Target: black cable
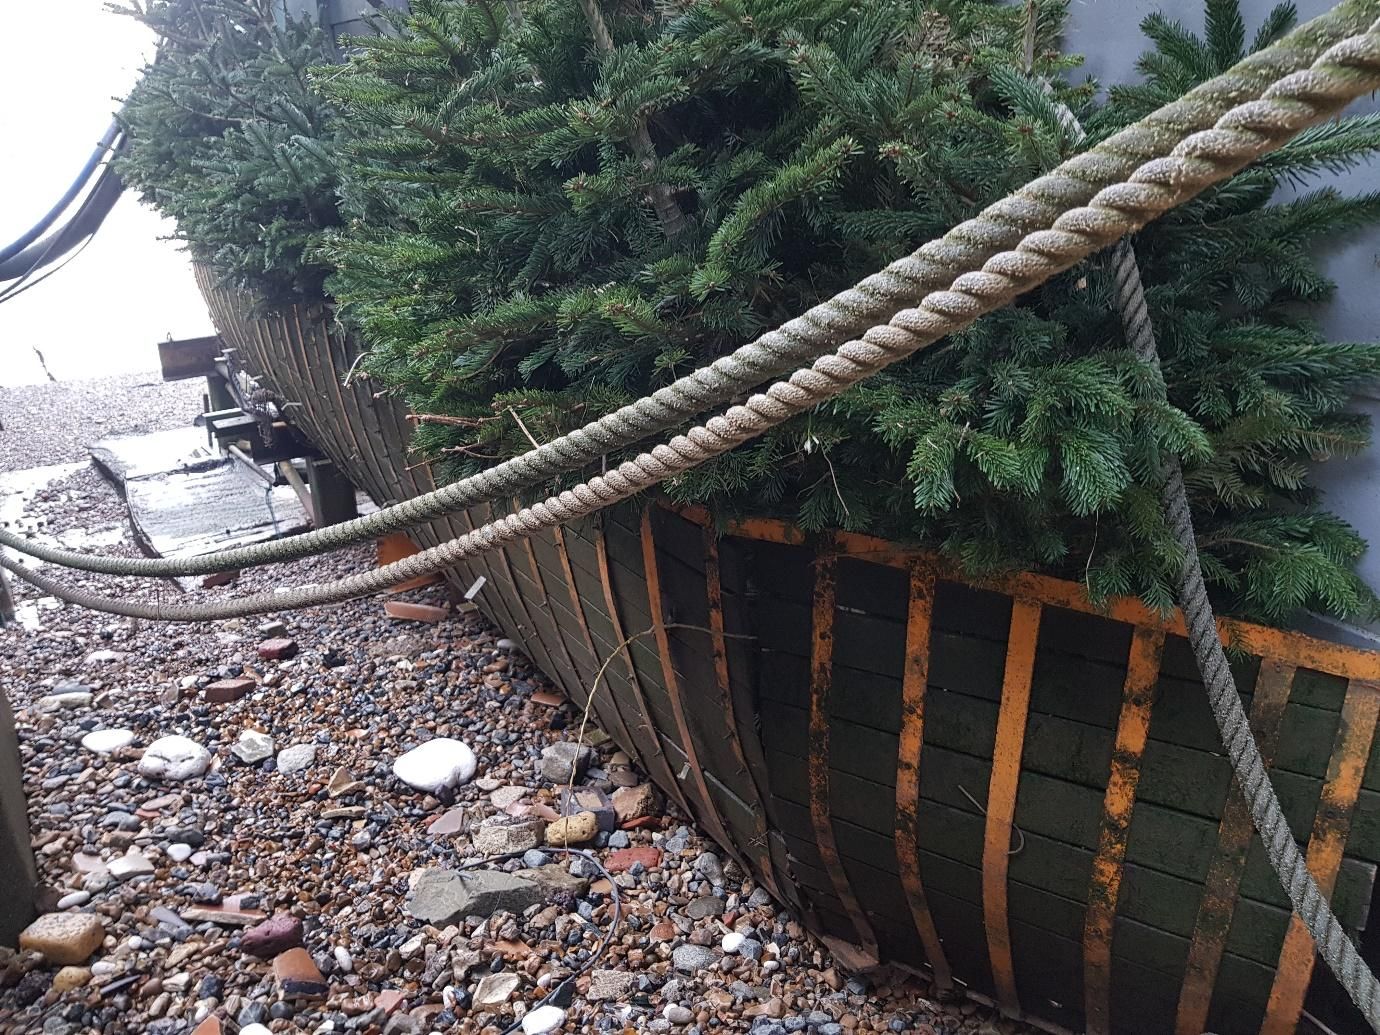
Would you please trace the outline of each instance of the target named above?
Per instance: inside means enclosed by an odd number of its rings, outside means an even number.
[[[0,262],[4,262],[18,254],[47,230],[68,207],[90,180],[104,157],[111,151],[122,129],[118,119],[113,119],[98,142],[95,149],[74,180],[59,200],[43,217],[21,236],[0,250]]]

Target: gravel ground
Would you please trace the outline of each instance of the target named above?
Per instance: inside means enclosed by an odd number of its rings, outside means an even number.
[[[648,787],[612,744],[599,744],[581,781],[613,801],[612,824],[584,845],[606,870],[552,846],[560,803],[559,744],[573,750],[579,718],[570,705],[545,703],[552,687],[478,615],[456,612],[438,586],[403,598],[448,609],[436,624],[389,619],[378,599],[280,616],[282,629],[254,620],[179,626],[140,624],[68,608],[42,609],[22,583],[16,595],[39,628],[0,631],[0,683],[15,707],[45,908],[69,919],[50,955],[0,953],[0,1033],[155,1032],[289,1032],[474,1033],[576,1031],[843,1035],[850,1031],[1002,1035],[1024,1030],[971,1003],[932,1003],[925,981],[892,970],[851,978],[744,874]],[[116,493],[88,468],[57,481],[28,501],[27,523],[56,532],[79,522],[85,535],[133,552]],[[478,757],[472,779],[427,793],[394,774],[400,755],[441,737],[462,741]],[[359,549],[301,563],[290,571],[294,584],[332,578],[369,565],[370,550]],[[189,737],[186,779],[148,775],[169,734]],[[272,589],[278,571],[258,568],[230,589],[191,591],[193,596]],[[246,696],[221,704],[210,683],[247,678]],[[453,746],[440,776],[464,778],[467,758]],[[621,898],[621,918],[605,953],[596,950],[614,922],[614,889]],[[503,848],[525,855],[499,862],[483,860]],[[425,783],[429,774],[402,770],[408,782]],[[534,1009],[548,991],[556,1003]]]
[[[199,379],[165,383],[157,372],[97,379],[0,388],[0,472],[85,460],[87,445],[109,435],[137,434],[186,426],[200,412],[203,382]]]

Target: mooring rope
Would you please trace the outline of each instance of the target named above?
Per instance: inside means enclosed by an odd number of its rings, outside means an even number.
[[[1175,539],[1184,554],[1176,582],[1186,628],[1222,742],[1230,758],[1238,787],[1246,800],[1270,862],[1297,915],[1305,922],[1319,953],[1360,1010],[1373,1031],[1380,1032],[1380,983],[1357,951],[1307,867],[1306,861],[1289,827],[1248,720],[1219,633],[1201,567],[1181,463],[1172,453],[1164,465],[1161,499]],[[1112,258],[1118,309],[1129,344],[1140,361],[1149,365],[1162,382],[1159,353],[1132,244],[1124,239],[1115,247]]]
[[[343,547],[430,521],[477,504],[507,499],[673,427],[812,361],[844,341],[937,291],[1034,231],[1049,228],[1065,210],[1088,202],[1098,190],[1129,177],[1143,162],[1167,153],[1191,133],[1209,128],[1229,110],[1261,95],[1285,76],[1313,65],[1326,48],[1365,29],[1380,13],[1380,0],[1348,0],[1229,69],[1021,188],[946,234],[780,327],[639,400],[529,452],[480,473],[361,518],[289,538],[183,559],[133,558],[86,554],[40,543],[0,528],[0,544],[50,563],[95,573],[155,577],[204,574],[294,560]],[[1314,120],[1332,112],[1313,109],[1312,85],[1299,83],[1296,95],[1277,93],[1275,103],[1304,105]]]

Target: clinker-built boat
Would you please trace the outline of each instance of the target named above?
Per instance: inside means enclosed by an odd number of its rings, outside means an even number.
[[[928,553],[860,535],[807,536],[781,521],[757,520],[719,529],[703,513],[644,499],[469,560],[452,577],[463,588],[485,580],[476,602],[576,703],[591,702],[597,720],[688,813],[855,967],[895,962],[930,974],[937,994],[965,992],[1057,1030],[1183,1035],[1291,1032],[1305,1013],[1347,1030],[1361,1023],[1315,958],[1311,940],[1278,886],[1225,759],[1181,622],[1127,600],[1099,610],[1077,584],[1031,574],[973,586]],[[1366,946],[1380,837],[1380,768],[1374,734],[1380,709],[1380,655],[1290,632],[1223,620],[1237,678],[1289,820],[1340,919]],[[203,270],[198,276],[226,353],[352,481],[383,505],[435,489],[428,466],[409,460],[407,411],[352,372],[358,348],[318,299],[265,314]],[[421,546],[458,536],[496,516],[487,506],[415,530]]]

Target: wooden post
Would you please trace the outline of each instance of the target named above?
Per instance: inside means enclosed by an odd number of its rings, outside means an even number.
[[[327,459],[307,462],[307,472],[312,504],[312,519],[314,527],[319,528],[349,520],[357,516],[355,488],[336,466]]]

